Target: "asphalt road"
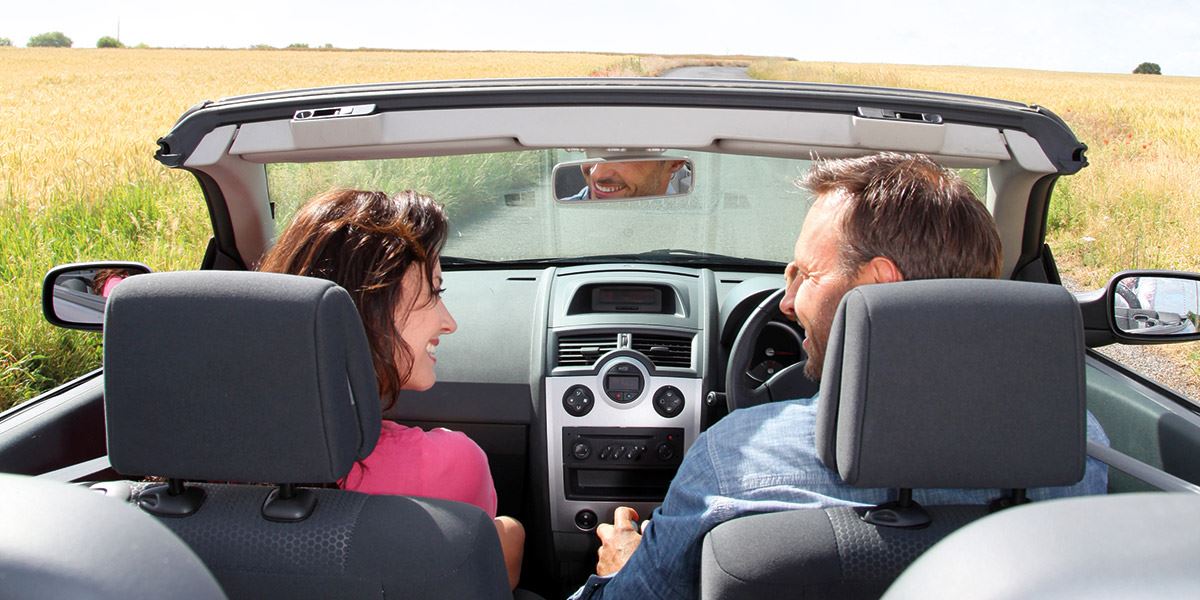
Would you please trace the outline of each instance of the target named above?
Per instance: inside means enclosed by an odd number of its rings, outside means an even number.
[[[708,66],[698,66],[696,67],[683,67],[670,70],[662,74],[661,77],[670,78],[709,79],[750,79],[746,72],[746,67]]]

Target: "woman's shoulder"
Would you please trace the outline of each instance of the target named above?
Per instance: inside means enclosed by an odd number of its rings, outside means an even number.
[[[464,433],[444,428],[438,427],[423,432],[428,443],[436,446],[448,453],[454,454],[459,459],[482,459],[486,463],[486,455],[480,446]]]
[[[416,427],[408,426],[385,420],[382,425],[380,439],[380,445],[392,446],[397,445],[407,446],[420,445],[438,453],[453,454],[456,459],[486,458],[486,453],[470,438],[461,432],[438,427],[427,430]]]

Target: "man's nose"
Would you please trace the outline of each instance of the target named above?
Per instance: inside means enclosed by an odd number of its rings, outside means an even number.
[[[795,288],[794,286],[789,286],[785,288],[785,292],[780,301],[779,308],[783,315],[791,320],[795,320],[794,310]]]
[[[603,163],[598,163],[591,171],[591,177],[594,179],[602,179],[611,175],[615,171],[612,167]]]

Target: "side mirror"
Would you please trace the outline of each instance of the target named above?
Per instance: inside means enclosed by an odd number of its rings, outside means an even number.
[[[1200,339],[1200,274],[1194,274],[1157,271],[1132,271],[1118,274],[1107,285],[1107,303],[1114,333],[1119,341],[1138,343],[1174,342]]]
[[[658,158],[604,159],[598,158],[560,163],[555,166],[552,177],[555,200],[562,203],[618,201],[644,198],[681,196],[689,194],[693,188],[694,164],[689,158]]]
[[[143,264],[132,262],[94,262],[62,265],[49,270],[43,281],[42,303],[44,316],[51,324],[66,328],[97,331],[102,330],[105,306],[109,294],[113,288],[126,278],[151,272],[150,268]]]

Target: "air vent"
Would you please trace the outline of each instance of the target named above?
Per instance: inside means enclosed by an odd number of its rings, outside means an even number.
[[[618,348],[618,333],[599,333],[597,334],[577,334],[560,336],[558,340],[558,366],[592,366],[601,355]]]
[[[645,355],[658,367],[673,367],[690,368],[692,364],[692,336],[683,337],[657,334],[645,334],[636,332],[632,334],[631,348]]]

